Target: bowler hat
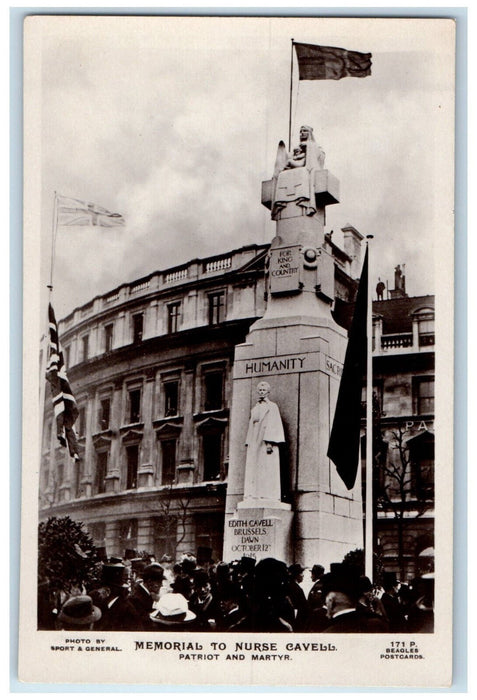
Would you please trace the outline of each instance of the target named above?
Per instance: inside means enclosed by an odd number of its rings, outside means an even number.
[[[112,564],[122,564],[122,558],[118,556],[111,556],[109,560],[109,563]]]
[[[185,597],[178,593],[167,593],[160,598],[156,612],[150,613],[150,619],[155,622],[172,626],[186,622],[190,622],[196,618],[196,614],[189,610],[187,601]]]
[[[125,559],[130,560],[136,557],[136,551],[133,549],[125,549],[124,558]]]
[[[72,596],[65,602],[58,617],[58,620],[69,624],[80,625],[95,622],[101,618],[101,612],[99,608],[93,605],[92,597],[86,595]]]
[[[299,564],[293,564],[288,567],[288,571],[291,576],[294,577],[302,573],[306,569]]]
[[[157,563],[153,563],[145,567],[142,576],[143,576],[143,580],[147,580],[162,581],[164,576],[164,571],[162,567]]]

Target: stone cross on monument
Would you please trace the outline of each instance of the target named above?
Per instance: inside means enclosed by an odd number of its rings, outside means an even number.
[[[279,143],[273,178],[262,183],[262,202],[271,212],[272,220],[276,221],[276,233],[271,243],[266,264],[266,310],[264,316],[252,325],[244,343],[235,348],[229,471],[224,534],[224,559],[228,561],[245,555],[260,559],[272,556],[288,563],[299,562],[307,566],[338,561],[350,550],[362,546],[362,512],[360,479],[351,492],[347,490],[326,454],[347,340],[345,331],[335,323],[330,313],[335,295],[335,265],[331,247],[324,237],[325,207],[339,202],[339,182],[324,166],[325,154],[315,141],[312,127],[301,126],[300,143],[289,155],[283,142]],[[275,425],[273,436],[266,432],[267,417]],[[260,386],[266,384],[265,402],[260,402]],[[284,503],[283,492],[292,494]]]

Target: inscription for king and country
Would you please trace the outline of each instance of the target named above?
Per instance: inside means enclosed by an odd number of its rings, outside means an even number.
[[[273,249],[270,252],[270,292],[273,294],[279,294],[285,292],[295,292],[301,290],[301,281],[300,277],[301,261],[300,254],[301,246],[291,246]]]

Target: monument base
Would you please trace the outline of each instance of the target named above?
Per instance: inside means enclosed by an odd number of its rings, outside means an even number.
[[[259,560],[272,557],[288,563],[290,558],[291,550],[291,528],[293,517],[290,504],[270,501],[269,507],[263,499],[248,499],[239,503],[237,508],[231,516],[226,516],[224,538],[224,552],[223,556],[225,561],[232,561],[245,556]]]

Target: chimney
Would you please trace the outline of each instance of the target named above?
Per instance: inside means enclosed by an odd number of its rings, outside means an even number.
[[[350,271],[350,276],[354,279],[358,279],[361,274],[361,241],[365,238],[356,228],[349,224],[348,224],[341,229],[344,235],[344,252],[351,258]]]

